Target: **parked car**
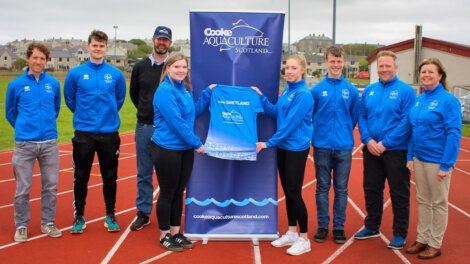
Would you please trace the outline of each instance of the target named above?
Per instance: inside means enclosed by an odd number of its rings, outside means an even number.
[[[370,75],[368,71],[361,71],[360,73],[359,71],[355,77],[357,79],[369,79],[370,77]]]

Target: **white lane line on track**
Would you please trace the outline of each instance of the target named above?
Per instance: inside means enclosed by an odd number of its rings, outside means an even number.
[[[463,173],[467,175],[470,175],[470,173],[461,169],[460,169],[456,167],[454,167],[454,169]]]
[[[261,254],[259,244],[255,244],[253,247],[254,253],[253,251],[254,257],[254,262],[255,264],[259,264],[263,263],[261,261]]]
[[[470,218],[470,214],[464,210],[449,202],[448,201],[448,205],[464,215],[468,218]],[[416,186],[416,183],[413,181],[411,181],[412,184]]]
[[[362,142],[354,151],[352,154],[353,157],[358,151],[361,151],[362,154],[362,150],[364,146],[364,145]]]
[[[60,169],[59,172],[64,172],[73,171],[73,167],[68,167],[70,168]],[[11,181],[15,181],[15,178],[9,178],[11,179],[1,180],[0,179],[0,183],[11,182]],[[122,160],[136,157],[135,153],[133,156],[120,157],[118,160]],[[33,174],[33,178],[34,177],[40,176],[40,173],[35,173],[37,174]],[[99,163],[100,162],[96,162],[91,165],[98,165]]]
[[[72,151],[64,150],[59,150],[59,153],[66,153],[64,154],[59,154],[59,157],[63,156],[72,155],[73,152]],[[120,147],[131,145],[134,145],[135,143],[136,142],[133,142],[129,143],[125,143],[120,145]],[[6,162],[8,163],[0,163],[0,166],[4,166],[13,164],[10,162]],[[135,153],[130,153],[133,155],[135,155]],[[14,151],[10,151],[8,152],[12,152]]]
[[[119,215],[129,212],[130,212],[136,209],[136,207],[132,207],[115,213],[116,216]],[[14,242],[13,243],[7,244],[0,246],[0,250],[11,247],[22,243]],[[100,221],[105,219],[106,216],[102,216],[102,217],[97,218],[87,221],[86,222],[87,225],[92,223]],[[41,235],[36,236],[29,238],[28,237],[28,241],[36,240],[37,239],[47,237],[46,233]],[[61,229],[59,229],[63,232],[69,231],[72,226],[68,226]],[[77,234],[73,236],[81,236]],[[155,203],[156,201],[152,202]]]
[[[122,178],[118,178],[117,181],[117,182],[126,180],[137,177],[135,176],[137,175],[133,175]],[[71,193],[75,190],[71,189],[73,190],[69,190],[57,193],[57,196],[65,195],[66,194]],[[90,185],[88,186],[88,190],[92,188],[98,187],[104,185],[101,183],[97,183],[99,184]],[[13,204],[10,204],[1,206],[0,205],[0,209],[8,208],[9,207],[13,207]],[[38,198],[33,198],[29,200],[29,202],[40,201],[41,199],[41,197],[36,197]]]
[[[465,150],[467,149],[460,148],[459,151],[462,151],[468,153],[470,152],[470,150]]]
[[[130,223],[127,227],[125,231],[120,237],[116,243],[115,243],[106,256],[102,261],[101,264],[107,264],[111,259],[117,251],[129,234],[131,230],[130,231],[130,227],[132,224],[137,218],[137,215]],[[159,193],[160,189],[159,185],[153,193],[153,200],[158,193]]]

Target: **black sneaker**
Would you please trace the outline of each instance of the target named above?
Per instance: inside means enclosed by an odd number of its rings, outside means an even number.
[[[340,244],[344,244],[346,241],[347,240],[345,235],[344,230],[333,230],[333,239],[335,243]]]
[[[138,211],[136,220],[132,223],[130,228],[132,231],[136,231],[141,229],[145,226],[151,223],[150,222],[149,216],[148,216],[142,212]]]
[[[314,236],[314,241],[322,243],[323,241],[324,243],[326,239],[328,234],[328,229],[324,228],[318,228],[317,231]]]
[[[188,237],[186,237],[180,233],[177,234],[173,236],[174,241],[178,243],[185,249],[189,249],[193,248],[193,245],[191,241],[186,238]]]
[[[182,245],[174,240],[170,233],[168,233],[161,239],[160,240],[160,246],[170,251],[181,252],[183,249]]]

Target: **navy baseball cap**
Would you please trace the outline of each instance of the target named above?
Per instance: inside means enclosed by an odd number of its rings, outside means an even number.
[[[155,38],[159,38],[161,37],[166,38],[171,41],[172,39],[172,32],[170,28],[163,26],[158,26],[155,30],[153,37],[155,40]]]

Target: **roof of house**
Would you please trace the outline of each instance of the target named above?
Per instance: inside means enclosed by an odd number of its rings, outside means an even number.
[[[10,56],[12,60],[15,60],[19,58],[15,53],[13,53],[11,49],[3,47],[0,47],[0,55],[4,53],[5,52],[7,52],[9,56]]]
[[[430,38],[422,37],[422,47],[424,47],[437,50],[470,58],[470,46],[449,42]],[[409,39],[404,41],[396,43],[376,49],[373,53],[368,56],[367,60],[370,65],[377,57],[378,52],[384,50],[388,50],[392,51],[396,53],[405,50],[414,49],[414,39]]]
[[[69,50],[69,49],[61,47],[57,47],[51,50],[51,58],[74,58],[74,57],[70,51]]]

